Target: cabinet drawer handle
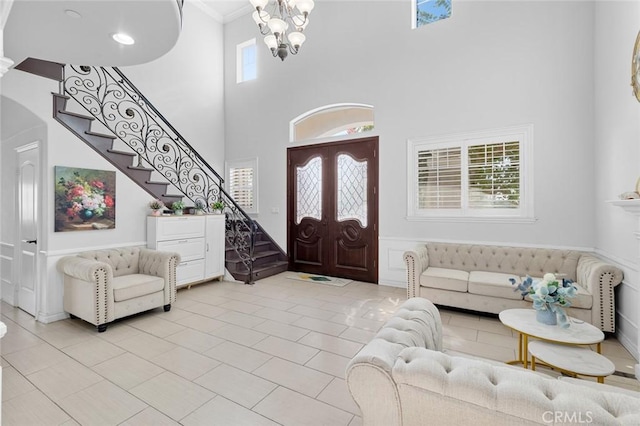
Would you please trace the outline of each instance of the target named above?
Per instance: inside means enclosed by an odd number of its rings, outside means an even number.
[[[189,241],[187,240],[182,240],[178,241],[179,244],[186,243]]]

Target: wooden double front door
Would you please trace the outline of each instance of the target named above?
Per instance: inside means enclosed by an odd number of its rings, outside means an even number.
[[[287,204],[289,270],[326,275],[376,283],[378,279],[377,259],[378,255],[378,137],[372,137],[340,142],[291,148],[287,152],[288,167],[287,182],[288,193]]]

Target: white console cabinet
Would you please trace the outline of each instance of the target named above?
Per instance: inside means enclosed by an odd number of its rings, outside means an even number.
[[[147,248],[163,251],[178,252],[181,257],[181,262],[177,268],[177,288],[200,282],[223,277],[225,273],[224,215],[187,215],[183,216],[173,216],[147,217]]]

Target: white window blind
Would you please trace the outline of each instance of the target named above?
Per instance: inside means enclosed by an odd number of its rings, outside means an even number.
[[[239,206],[248,213],[257,213],[257,159],[247,160],[229,162],[227,165],[227,188],[230,195]]]
[[[528,220],[533,220],[532,210],[533,204],[531,184],[532,180],[530,163],[532,156],[532,125],[496,130],[409,141],[408,151],[409,171],[408,218],[444,217],[517,218]]]

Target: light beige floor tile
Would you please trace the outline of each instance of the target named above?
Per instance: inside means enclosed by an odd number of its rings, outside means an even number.
[[[317,399],[330,405],[359,416],[362,415],[360,410],[353,399],[350,394],[345,380],[339,378],[335,378],[321,393],[317,398]]]
[[[359,343],[320,333],[312,332],[300,339],[299,343],[350,358],[354,356],[364,345]]]
[[[250,289],[236,288],[237,289],[232,289],[224,292],[224,297],[231,299],[242,301],[249,303],[252,303],[257,300],[261,299],[262,297],[250,294]],[[243,290],[249,290],[249,293],[246,291]],[[241,291],[234,291],[239,290]]]
[[[251,372],[269,360],[272,356],[256,350],[231,342],[225,342],[219,345],[218,345],[203,354],[217,360],[246,371]]]
[[[147,408],[135,415],[119,425],[120,426],[177,426],[180,425],[169,417],[161,413],[157,410],[151,407],[147,407]]]
[[[346,330],[347,326],[343,325],[312,318],[307,317],[303,317],[292,324],[292,325],[310,330],[335,336],[339,335]]]
[[[341,338],[361,343],[365,344],[372,340],[376,334],[376,332],[361,329],[353,327],[349,327],[345,331],[338,336]]]
[[[480,342],[512,349],[514,348],[517,349],[518,347],[518,338],[513,337],[479,330],[478,333],[477,341]]]
[[[310,332],[309,330],[275,321],[268,320],[254,327],[254,330],[258,331],[274,336],[293,341],[297,341],[302,337]]]
[[[225,322],[197,314],[192,314],[192,315],[181,319],[177,321],[180,324],[193,329],[203,332],[207,333],[214,330],[218,329],[228,324]]]
[[[208,317],[214,318],[226,312],[226,310],[217,306],[199,302],[197,302],[183,308],[183,309],[187,311]]]
[[[145,409],[148,406],[143,402],[117,386],[107,381],[103,381],[81,391],[73,394],[60,401],[59,405],[76,420],[83,425],[116,425],[138,413]]]
[[[314,318],[322,320],[328,320],[336,315],[331,311],[327,311],[317,308],[310,307],[306,306],[298,305],[293,308],[289,309],[288,312],[305,316],[306,317]]]
[[[213,425],[228,426],[277,426],[277,424],[262,416],[220,396],[218,396],[208,402],[185,418],[181,423],[186,426],[209,426]]]
[[[353,415],[344,411],[285,388],[279,387],[258,404],[252,410],[285,426],[296,426],[300,425],[311,426],[325,426],[329,425],[334,426],[347,425],[350,421]]]
[[[190,349],[200,353],[207,351],[215,346],[224,342],[224,340],[201,331],[188,328],[184,330],[167,337],[166,340],[176,344]]]
[[[252,346],[268,337],[268,335],[254,330],[232,324],[229,324],[221,328],[212,331],[209,333],[222,339],[230,341],[247,346]]]
[[[363,425],[362,418],[359,416],[354,416],[348,426],[361,426]]]
[[[219,306],[225,309],[243,313],[250,315],[254,314],[256,312],[263,308],[260,306],[238,300],[231,300],[221,304]]]
[[[323,304],[320,309],[333,312],[337,314],[353,314],[360,311],[360,309],[356,303],[351,303],[345,304],[328,302]]]
[[[253,315],[263,318],[282,323],[290,324],[303,317],[301,315],[295,313],[287,312],[278,309],[268,308],[265,307],[253,313]]]
[[[64,348],[90,339],[96,335],[97,331],[88,329],[74,325],[72,320],[65,320],[47,324],[47,328],[44,328],[37,333],[38,337],[44,340],[56,348]]]
[[[97,374],[89,368],[72,359],[68,360],[40,370],[32,374],[27,375],[27,379],[50,398],[57,402],[71,394],[82,390],[105,379]]]
[[[17,325],[9,325],[7,328],[7,332],[1,341],[0,349],[0,353],[4,355],[15,352],[44,343],[40,338]]]
[[[349,327],[353,327],[375,332],[376,332],[384,325],[384,321],[378,321],[369,319],[361,318],[356,311],[356,314],[352,315],[342,314],[338,314],[329,319],[330,321],[336,323],[345,325]]]
[[[201,291],[197,293],[193,292],[188,296],[200,303],[204,303],[209,305],[218,306],[224,303],[231,301],[232,299],[224,297],[219,294],[209,294]],[[223,291],[219,293],[224,293]]]
[[[217,317],[217,319],[225,322],[248,328],[252,328],[261,323],[265,321],[265,319],[245,314],[238,312],[231,311],[227,311]]]
[[[188,380],[193,380],[220,365],[220,362],[186,348],[178,347],[153,358],[151,361],[167,370],[172,372]]]
[[[341,378],[345,378],[345,373],[346,367],[350,360],[350,358],[345,357],[321,350],[320,352],[304,365],[306,366],[325,373]]]
[[[141,399],[161,412],[175,420],[179,421],[190,413],[204,404],[215,396],[213,393],[181,377],[169,372],[165,372],[131,389],[130,393]]]
[[[324,373],[278,358],[273,358],[254,371],[254,374],[272,382],[276,383],[314,398],[329,384],[333,377]]]
[[[172,309],[168,312],[165,313],[163,309],[157,309],[149,313],[149,315],[155,316],[167,321],[175,322],[186,317],[193,315],[193,313],[182,309],[176,308],[172,303]]]
[[[197,303],[197,299],[192,299],[188,297],[188,293],[186,289],[180,289],[177,293],[177,300],[172,304],[172,308],[177,308],[183,310]]]
[[[313,308],[320,308],[325,302],[325,301],[312,298],[308,297],[296,296],[291,296],[284,300],[294,303],[297,305],[302,305]],[[306,292],[300,293],[305,294]]]
[[[160,338],[145,333],[122,340],[116,343],[116,345],[136,355],[146,359],[150,359],[175,348],[176,345]]]
[[[105,378],[126,390],[130,389],[164,372],[165,370],[154,364],[130,353],[129,352],[94,366],[93,370]]]
[[[602,349],[602,354],[606,356],[614,356],[619,358],[623,358],[634,359],[633,357],[625,347],[616,340],[611,338],[607,338],[601,345]]]
[[[445,324],[447,325],[443,325],[443,330],[442,332],[443,336],[448,336],[452,337],[459,338],[469,341],[476,341],[478,332],[477,329],[474,329],[465,327],[461,327],[449,324]]]
[[[635,366],[638,362],[632,359],[616,357],[616,356],[607,355],[606,357],[612,362],[613,362],[617,371],[629,374],[635,374]]]
[[[4,358],[17,370],[24,375],[28,375],[40,370],[62,362],[67,361],[69,357],[57,349],[46,343],[42,343],[10,354],[4,355]]]
[[[12,426],[39,425],[37,426],[59,425],[70,419],[70,416],[56,405],[41,392],[36,390],[27,393],[2,403],[2,426]]]
[[[383,308],[377,308],[369,310],[360,316],[361,318],[366,319],[385,322],[395,313],[391,310],[387,310]]]
[[[270,336],[253,346],[253,348],[299,364],[304,364],[312,358],[319,352],[317,349],[287,340],[272,336]]]
[[[283,311],[285,311],[295,306],[296,304],[292,302],[289,302],[281,300],[277,300],[273,298],[275,294],[270,293],[267,297],[253,301],[252,303],[261,306]]]
[[[12,367],[2,367],[2,402],[28,393],[36,389],[25,377]]]
[[[273,383],[239,369],[223,364],[222,364],[194,381],[196,383],[226,398],[247,408],[251,408],[278,386]]]
[[[101,333],[97,333],[97,337],[111,343],[115,343],[141,334],[141,331],[128,325],[124,321],[109,325],[107,331]]]
[[[82,342],[62,349],[69,356],[87,366],[92,366],[124,353],[123,349],[97,337],[95,337]]]
[[[454,326],[467,328],[484,331],[507,336],[512,336],[512,330],[505,326],[496,318],[481,317],[477,320],[473,318],[457,316],[453,316],[449,321],[448,324]]]
[[[140,330],[158,337],[164,338],[185,329],[185,327],[170,321],[168,321],[157,316],[149,315],[143,315],[128,322],[129,325]]]

